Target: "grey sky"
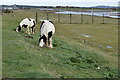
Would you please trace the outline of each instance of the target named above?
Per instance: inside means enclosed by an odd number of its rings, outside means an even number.
[[[0,4],[7,4],[11,5],[12,4],[27,5],[31,5],[46,6],[61,6],[59,5],[64,6],[92,6],[101,5],[114,6],[118,6],[118,4],[119,0],[0,0]]]

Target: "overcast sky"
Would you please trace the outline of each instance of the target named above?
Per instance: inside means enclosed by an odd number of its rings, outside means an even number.
[[[30,5],[45,6],[79,6],[83,7],[90,6],[102,5],[113,6],[118,6],[118,4],[119,0],[0,0],[0,4],[2,5],[3,4],[13,5],[11,4],[25,5]]]

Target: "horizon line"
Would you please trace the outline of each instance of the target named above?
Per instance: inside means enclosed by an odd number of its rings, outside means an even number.
[[[13,5],[17,5],[30,6],[37,6],[35,7],[40,6],[50,6],[54,7],[58,6],[67,7],[65,6],[72,7],[90,7],[101,6],[105,6],[116,7],[120,7],[119,5],[115,6],[117,5],[112,6],[114,5],[99,5],[87,6],[79,6],[75,5],[77,6],[73,5],[38,5],[26,4],[0,4],[1,5],[6,5],[10,6]]]

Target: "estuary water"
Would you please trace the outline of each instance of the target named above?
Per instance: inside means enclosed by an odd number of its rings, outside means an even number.
[[[89,15],[99,16],[103,16],[103,13],[105,17],[116,18],[120,18],[120,12],[115,11],[113,12],[107,12],[109,11],[104,12],[100,11],[97,11],[93,12],[95,11],[90,11],[80,12],[66,11],[63,11],[59,12],[54,12],[57,14],[74,14],[78,15],[82,14]],[[118,15],[119,15],[119,16],[118,17]]]

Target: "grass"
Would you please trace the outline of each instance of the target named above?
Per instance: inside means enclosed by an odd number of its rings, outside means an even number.
[[[37,23],[36,28],[36,34],[32,35],[34,38],[32,39],[24,37],[29,35],[25,33],[23,28],[21,33],[16,33],[14,30],[22,19],[26,17],[35,17],[34,13],[31,13],[31,11],[15,11],[15,13],[11,14],[4,14],[3,17],[3,21],[2,36],[3,44],[2,42],[3,47],[2,51],[3,55],[3,59],[2,64],[3,70],[2,74],[3,78],[9,77],[10,78],[115,78],[118,76],[117,49],[117,26],[116,22],[112,24],[111,23],[103,24],[99,23],[89,24],[86,23],[82,24],[55,24],[56,29],[56,33],[53,37],[53,43],[54,49],[42,48],[38,47],[38,40],[40,32],[39,33],[39,28],[40,22]],[[97,45],[99,45],[99,44],[112,46],[114,48],[108,49],[104,47],[105,46],[99,48]],[[88,34],[92,36],[93,37],[87,38],[79,34]],[[114,20],[109,18],[105,18],[109,20],[109,22],[113,22]],[[66,21],[64,16],[63,21],[63,22]],[[82,41],[85,39],[86,43]],[[41,15],[46,15],[42,13],[41,13]],[[53,19],[55,19],[55,16],[53,16]],[[99,29],[95,28],[97,27],[101,28]]]

